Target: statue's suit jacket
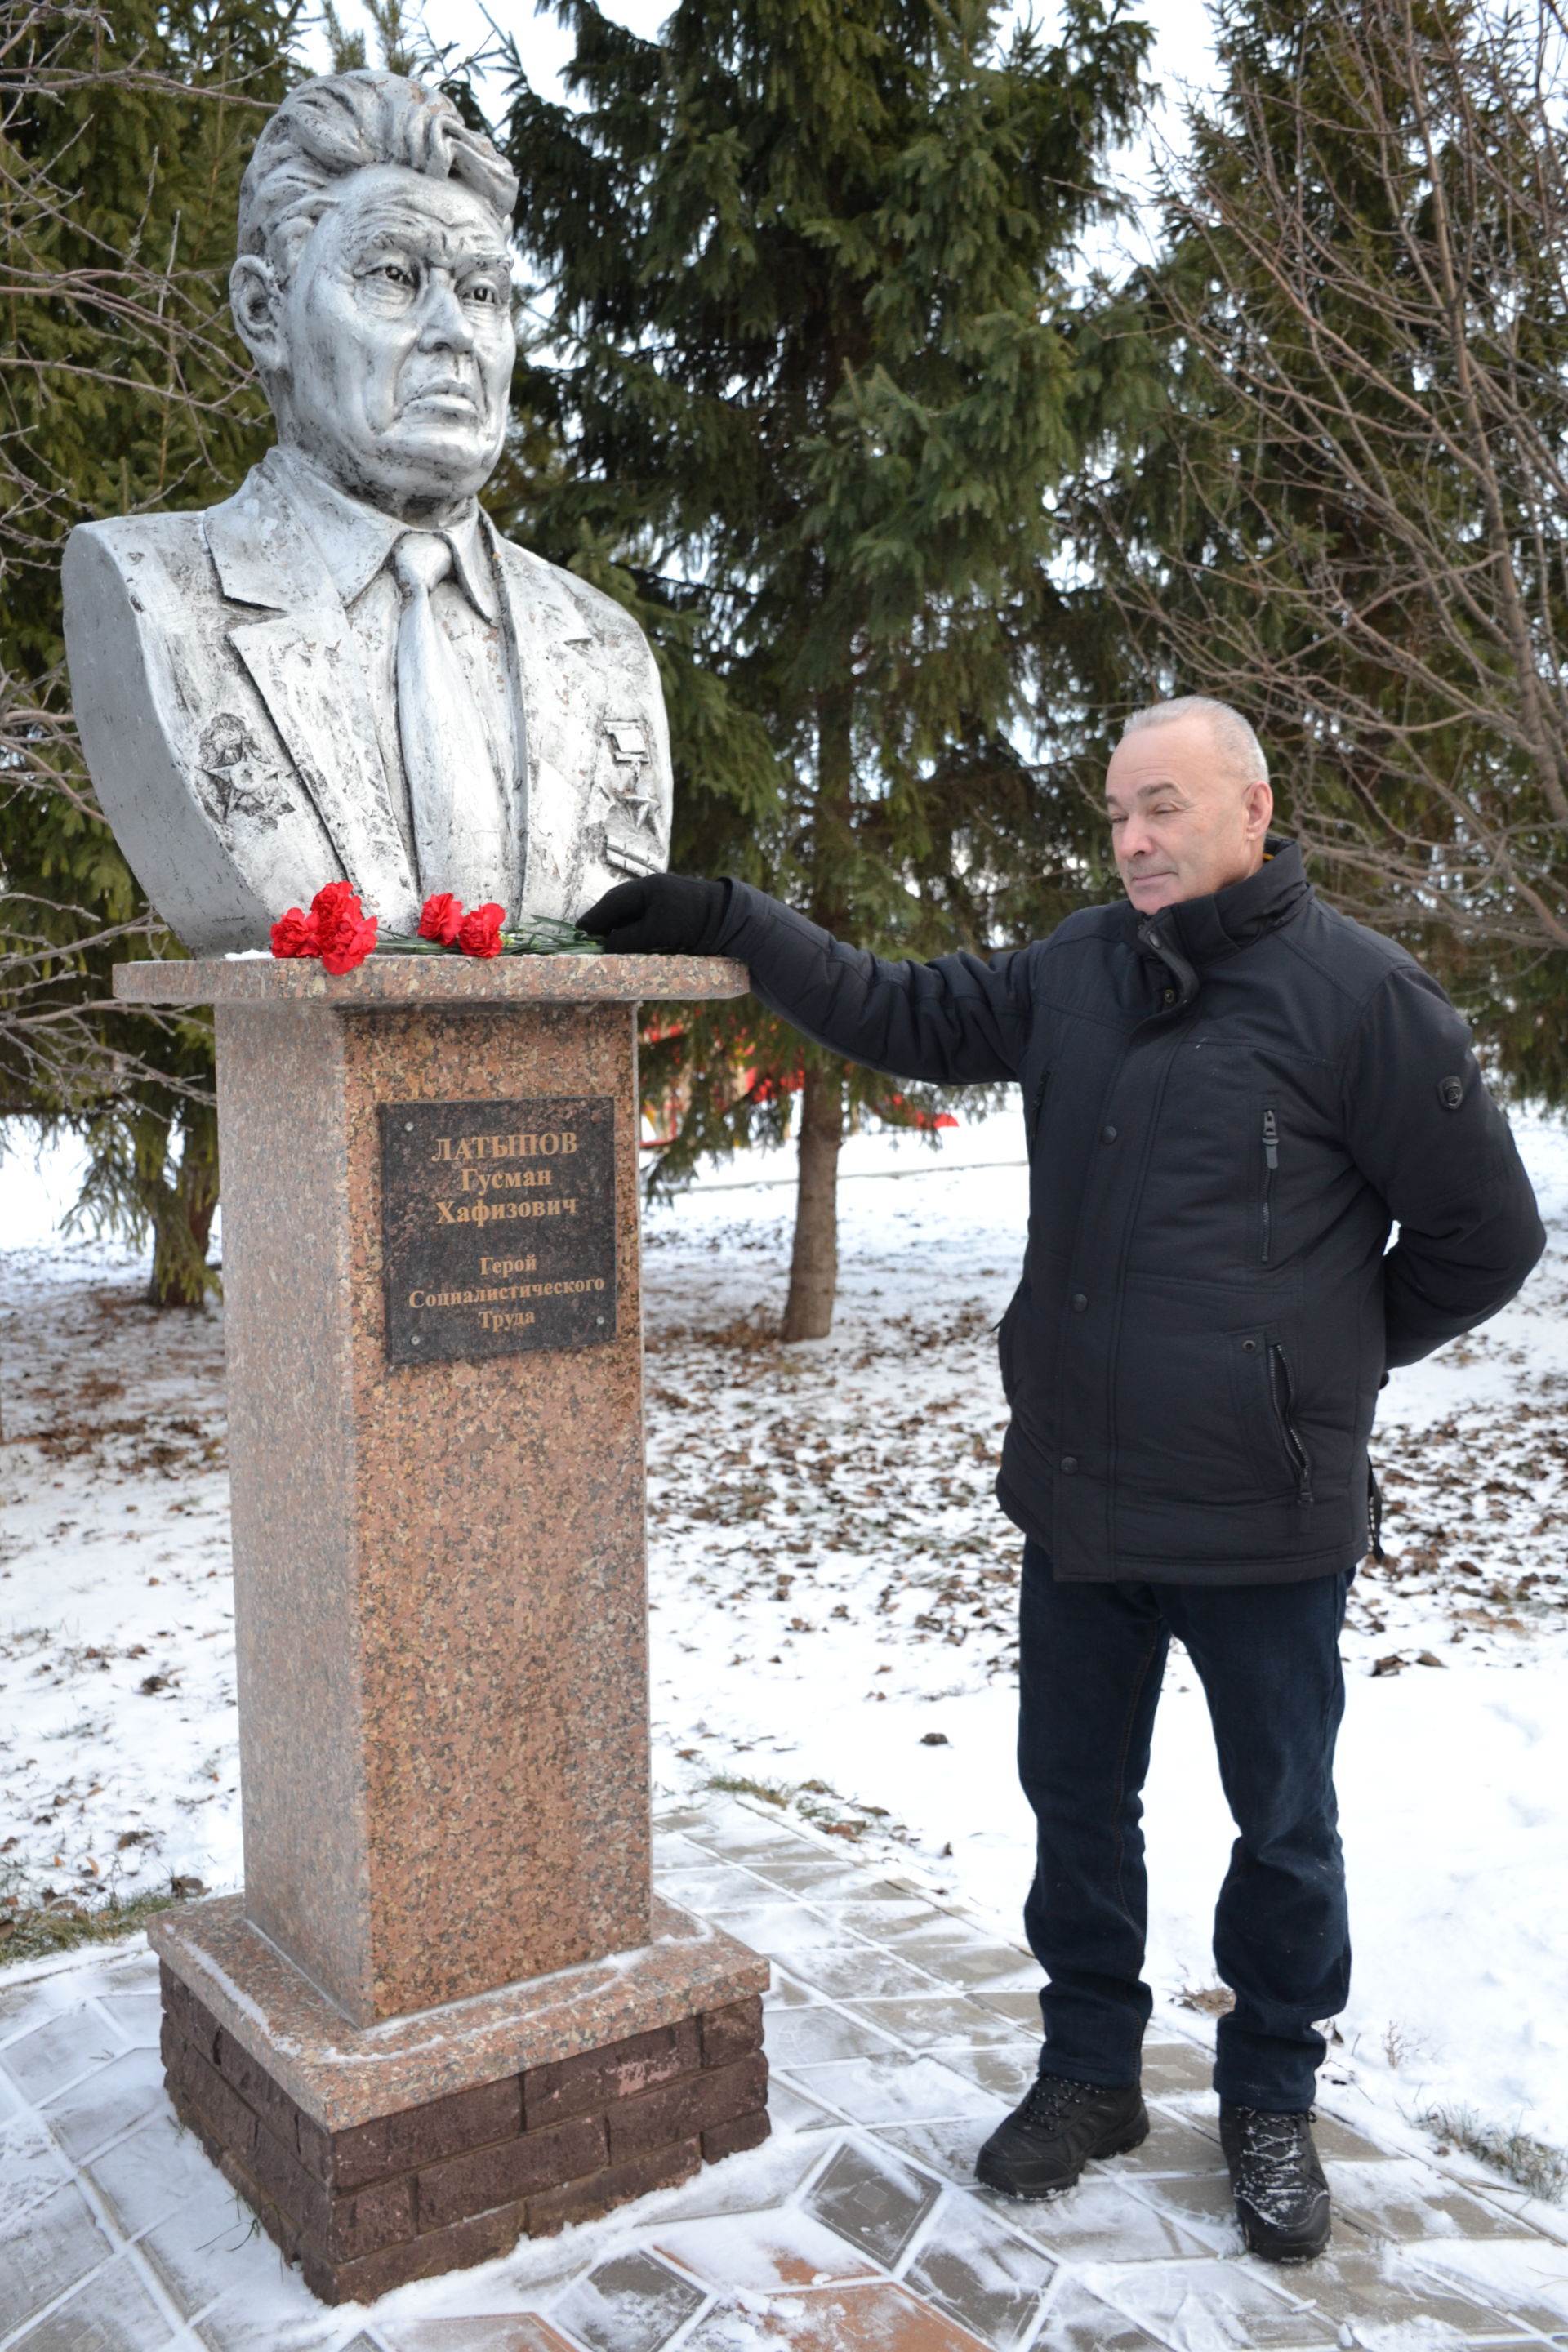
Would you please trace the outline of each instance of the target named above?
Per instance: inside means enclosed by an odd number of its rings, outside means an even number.
[[[346,611],[309,532],[265,467],[253,472],[232,499],[203,512],[157,514],[86,524],[72,533],[63,561],[66,635],[78,727],[100,804],[137,877],[168,926],[195,954],[266,947],[270,921],[332,879],[348,877],[388,929],[414,930],[421,895],[380,753],[370,697]],[[506,912],[573,917],[616,880],[666,865],[671,788],[668,733],[658,672],[643,633],[613,599],[501,537],[483,521],[498,583],[519,756],[508,795],[513,885]]]

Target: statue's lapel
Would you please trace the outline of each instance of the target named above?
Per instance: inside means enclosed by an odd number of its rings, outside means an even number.
[[[575,914],[585,825],[592,814],[595,763],[608,693],[605,652],[558,570],[488,527],[514,675],[520,682],[523,706],[520,736],[525,745],[525,787],[516,794],[515,866],[523,877],[521,906],[531,913]]]
[[[308,535],[262,475],[253,473],[236,498],[211,511],[206,520],[207,542],[226,596],[237,604],[270,608],[265,617],[236,624],[229,635],[324,823],[346,876],[389,928],[413,929],[418,904],[414,871],[392,807],[367,683],[342,604]]]

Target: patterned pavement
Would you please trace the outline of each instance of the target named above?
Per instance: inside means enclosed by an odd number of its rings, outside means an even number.
[[[774,2137],[687,2185],[468,2273],[397,2291],[369,2309],[319,2305],[174,2121],[161,2087],[155,1962],[140,1943],[0,1975],[0,2352],[1286,2352],[1317,2346],[1418,2352],[1484,2345],[1568,2348],[1567,2225],[1467,2168],[1384,2146],[1322,2109],[1317,2132],[1337,2200],[1335,2241],[1321,2262],[1281,2273],[1244,2256],[1231,2215],[1205,2053],[1195,2042],[1163,2039],[1145,2053],[1152,2136],[1134,2155],[1090,2168],[1074,2192],[1044,2206],[1015,2205],[976,2189],[970,2175],[975,2146],[1031,2078],[1037,2040],[1032,1961],[925,1896],[740,1802],[665,1817],[658,1845],[662,1890],[767,1953],[775,1964],[767,2022]]]

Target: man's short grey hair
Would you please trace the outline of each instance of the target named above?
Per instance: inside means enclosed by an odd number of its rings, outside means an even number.
[[[1211,697],[1190,695],[1161,702],[1133,711],[1123,723],[1122,739],[1135,733],[1192,717],[1201,717],[1208,720],[1215,744],[1226,766],[1243,782],[1268,781],[1268,762],[1261,743],[1249,721],[1232,706]]]
[[[469,129],[448,99],[423,84],[385,71],[366,69],[307,80],[291,92],[263,127],[244,175],[238,203],[238,251],[264,257],[285,278],[304,239],[340,193],[342,183],[358,170],[374,165],[400,165],[436,179],[456,178],[486,202],[509,228],[519,185],[516,177],[489,140]]]

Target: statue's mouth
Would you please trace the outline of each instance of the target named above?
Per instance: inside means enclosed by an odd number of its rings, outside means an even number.
[[[424,412],[471,420],[480,415],[480,405],[477,394],[471,387],[455,379],[444,379],[422,387],[405,401],[403,413]]]

